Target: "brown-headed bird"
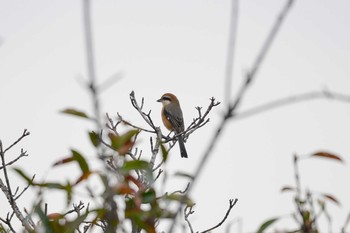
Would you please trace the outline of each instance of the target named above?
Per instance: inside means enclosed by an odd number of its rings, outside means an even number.
[[[174,134],[179,134],[183,132],[184,130],[184,123],[183,116],[179,101],[175,95],[170,93],[166,93],[162,95],[162,97],[156,102],[161,102],[163,106],[161,113],[162,119],[164,125],[168,130],[173,131],[176,133]],[[188,157],[185,147],[183,137],[183,135],[178,135],[177,138],[180,148],[181,157],[186,158]]]

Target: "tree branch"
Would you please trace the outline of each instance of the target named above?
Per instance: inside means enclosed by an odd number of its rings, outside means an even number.
[[[230,212],[237,202],[238,200],[237,198],[235,199],[230,199],[229,202],[229,208],[226,213],[224,217],[221,222],[216,225],[215,226],[210,228],[206,230],[201,232],[202,233],[206,233],[211,231],[217,228],[223,224],[226,220],[230,213]]]
[[[291,7],[294,2],[293,0],[288,0],[284,6],[282,10],[278,16],[273,27],[264,43],[262,48],[259,53],[251,69],[246,76],[245,81],[241,87],[236,97],[232,103],[228,105],[227,111],[218,127],[213,136],[208,146],[201,159],[195,172],[193,177],[192,184],[189,189],[187,195],[190,193],[204,167],[217,141],[221,135],[222,131],[225,126],[227,122],[234,114],[242,100],[246,91],[256,76],[257,72],[271,45],[274,39],[278,32],[283,21],[286,17]],[[181,206],[180,204],[168,232],[172,233],[177,220],[176,216],[181,210]]]
[[[306,101],[323,98],[336,100],[348,103],[350,103],[350,96],[345,95],[333,92],[327,90],[323,90],[321,91],[314,91],[301,94],[297,95],[294,95],[275,100],[260,105],[244,111],[238,113],[234,116],[233,120],[237,120],[257,115],[258,114],[275,109],[280,107]]]

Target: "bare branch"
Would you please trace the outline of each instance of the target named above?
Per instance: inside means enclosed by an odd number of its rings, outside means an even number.
[[[233,75],[234,61],[235,47],[237,35],[238,15],[238,1],[240,0],[232,0],[231,3],[231,15],[229,28],[229,32],[228,45],[226,62],[225,79],[225,83],[224,81],[225,87],[225,98],[226,104],[230,104],[229,103],[231,97],[232,81]]]
[[[29,188],[31,183],[34,181],[35,177],[35,175],[33,175],[33,176],[30,183],[28,183],[26,187],[23,189],[21,193],[19,193],[15,198],[14,196],[14,200],[16,200],[22,196],[25,191]]]
[[[346,228],[347,228],[350,222],[350,213],[349,213],[343,226],[341,230],[341,233],[345,233],[346,232]]]
[[[118,112],[118,119],[119,117],[118,122],[119,122],[123,123],[133,128],[138,129],[138,130],[147,132],[151,133],[155,133],[155,131],[153,130],[149,130],[135,125],[123,119],[121,115],[120,116]]]
[[[99,132],[102,128],[100,112],[100,106],[98,98],[98,91],[96,83],[96,76],[94,56],[93,39],[92,30],[91,17],[90,0],[83,0],[83,17],[85,37],[86,54],[87,62],[86,60],[89,81],[89,85],[88,86],[91,93],[91,96],[93,104],[94,113],[96,121],[96,128],[97,126],[96,132]]]
[[[190,193],[206,163],[214,147],[222,132],[222,130],[225,126],[227,122],[234,114],[242,100],[246,91],[252,82],[256,75],[259,68],[273,41],[283,21],[286,17],[294,1],[292,0],[288,0],[281,11],[276,20],[275,23],[268,36],[250,71],[247,75],[245,81],[239,90],[237,96],[234,101],[230,103],[224,116],[222,120],[214,134],[198,165],[197,169],[195,171],[192,182],[192,185],[189,187],[188,194]],[[170,233],[172,233],[177,220],[176,216],[175,216],[173,221],[168,231]],[[181,209],[181,205],[179,205],[176,215],[182,210]]]
[[[13,164],[19,160],[20,158],[28,156],[27,152],[22,149],[21,148],[21,152],[19,156],[13,160],[7,163],[6,164],[5,166],[8,166]],[[0,166],[0,170],[4,167],[2,166]]]
[[[252,116],[281,107],[288,105],[306,101],[311,100],[323,98],[336,100],[341,101],[348,103],[350,103],[350,96],[345,95],[336,93],[327,90],[324,90],[320,91],[314,91],[292,96],[287,97],[275,100],[252,108],[241,112],[236,114],[233,119],[233,120],[237,120],[245,118]]]
[[[27,231],[32,232],[33,230],[33,226],[28,222],[27,218],[25,218],[19,209],[16,202],[11,195],[8,188],[5,186],[1,179],[0,180],[0,188],[5,195],[8,200],[10,204],[12,209]]]
[[[143,112],[142,110],[144,102],[143,98],[142,101],[141,106],[139,106],[136,100],[134,91],[133,90],[130,94],[130,99],[133,106],[140,114],[142,117],[151,128],[154,129],[153,133],[157,132],[156,131],[156,128],[150,116],[151,111],[150,111],[147,113]]]
[[[14,146],[20,142],[23,138],[30,135],[30,132],[26,131],[28,130],[26,129],[25,128],[21,136],[13,143],[7,148],[3,151],[4,154]]]
[[[184,210],[184,218],[188,225],[190,229],[191,233],[194,233],[194,231],[191,223],[188,218],[189,218],[190,215],[194,213],[193,209],[194,205],[190,206],[186,206]]]
[[[213,227],[201,232],[202,233],[210,232],[211,231],[217,228],[223,224],[226,220],[230,213],[230,212],[237,202],[238,200],[237,198],[235,199],[230,199],[229,202],[229,208],[226,213],[224,217],[221,222],[216,225]]]
[[[118,122],[114,124],[114,122],[110,116],[109,117],[108,113],[106,113],[106,118],[107,116],[108,123],[106,123],[106,127],[111,130],[117,135],[119,135],[117,131],[117,126],[122,122],[118,121]],[[119,117],[119,114],[118,115]]]
[[[80,211],[85,208],[85,204],[81,201],[80,200],[79,204],[75,205],[77,204],[73,204],[73,209],[72,209],[68,211],[64,214],[63,215],[65,216],[69,214],[74,213],[74,212],[77,213],[78,216],[80,216]]]

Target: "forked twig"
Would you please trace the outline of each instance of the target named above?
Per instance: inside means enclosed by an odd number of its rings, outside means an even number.
[[[237,198],[235,199],[230,199],[229,202],[229,208],[226,213],[224,217],[221,222],[220,222],[216,225],[208,229],[201,232],[202,233],[206,233],[211,231],[221,226],[226,220],[230,213],[232,209],[235,205],[237,203],[238,199]]]

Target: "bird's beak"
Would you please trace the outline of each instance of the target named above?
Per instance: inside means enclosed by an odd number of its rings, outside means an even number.
[[[162,99],[158,99],[157,102],[162,102]]]

